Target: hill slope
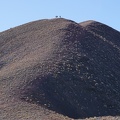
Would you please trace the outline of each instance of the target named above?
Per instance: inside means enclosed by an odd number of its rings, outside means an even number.
[[[117,31],[101,23],[94,21],[88,21],[78,24],[73,21],[60,18],[59,19],[43,20],[37,21],[22,25],[0,33],[0,109],[1,119],[6,120],[23,120],[30,119],[28,120],[51,119],[65,119],[76,118],[74,119],[82,118],[98,116],[116,116],[120,115],[120,86],[119,88],[120,80],[120,33]]]

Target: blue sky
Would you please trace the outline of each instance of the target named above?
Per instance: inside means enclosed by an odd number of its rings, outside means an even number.
[[[1,0],[0,3],[0,32],[16,26],[18,26],[25,23],[41,19],[50,19],[55,17],[56,15],[61,16],[64,18],[73,20],[74,21],[79,23],[87,20],[95,20],[101,22],[110,26],[119,31],[120,31],[120,0]]]

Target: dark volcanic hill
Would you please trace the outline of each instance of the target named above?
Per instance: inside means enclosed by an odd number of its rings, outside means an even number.
[[[57,19],[46,20],[41,20],[22,25],[8,30],[0,33],[0,120],[40,120],[58,120],[74,118],[75,119],[91,117],[98,116],[96,117],[107,116],[119,116],[120,114],[120,55],[120,33],[112,28],[101,23],[94,21],[89,21],[83,22],[79,24],[73,21],[60,18]]]

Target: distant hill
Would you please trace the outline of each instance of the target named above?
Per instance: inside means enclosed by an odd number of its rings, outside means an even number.
[[[120,117],[114,117],[116,116],[120,116],[120,33],[114,29],[106,25],[92,20],[79,23],[61,18],[57,18],[55,19],[47,19],[31,22],[8,30],[0,33],[0,120],[58,120],[62,120],[79,119],[93,117],[100,117],[101,120],[106,115],[105,119],[120,119]]]

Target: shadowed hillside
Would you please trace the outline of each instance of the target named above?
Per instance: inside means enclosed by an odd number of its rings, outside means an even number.
[[[120,86],[119,88],[120,80],[120,33],[112,28],[101,23],[94,21],[89,21],[83,22],[79,24],[72,21],[61,18],[48,20],[47,19],[36,21],[19,26],[0,33],[0,115],[1,120],[17,120],[27,120],[25,119],[34,120],[40,120],[38,119],[47,120],[59,120],[64,119],[68,120],[72,118],[74,119],[78,119],[97,116],[97,117],[106,116],[120,116]]]

